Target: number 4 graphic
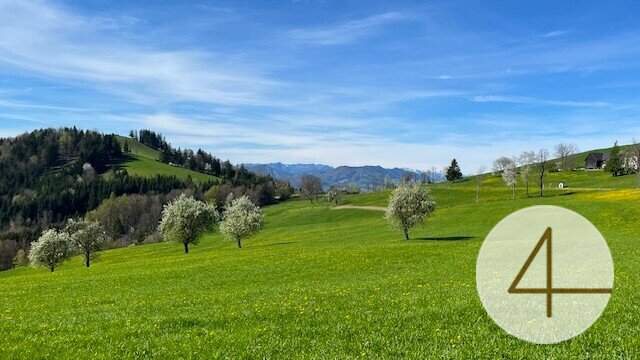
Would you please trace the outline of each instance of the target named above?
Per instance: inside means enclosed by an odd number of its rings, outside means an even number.
[[[548,318],[552,318],[552,310],[553,294],[605,294],[613,292],[611,288],[554,288],[553,283],[552,230],[549,226],[545,231],[526,260],[524,264],[509,287],[508,293],[513,294],[546,294],[546,314]],[[546,288],[517,288],[520,282],[540,250],[546,242]]]

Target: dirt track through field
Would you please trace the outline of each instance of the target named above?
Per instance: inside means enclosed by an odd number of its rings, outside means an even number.
[[[337,206],[332,208],[332,210],[351,209],[356,209],[374,211],[386,211],[386,207],[376,206],[365,206],[345,205],[340,205],[342,206]]]

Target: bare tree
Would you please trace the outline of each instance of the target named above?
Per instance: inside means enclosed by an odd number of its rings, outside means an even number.
[[[570,167],[569,161],[569,157],[577,152],[577,146],[573,144],[567,144],[561,143],[555,146],[555,155],[560,159],[561,169],[564,170],[569,170],[571,166]]]
[[[335,187],[332,186],[326,193],[327,199],[328,202],[333,203],[336,205],[338,205],[341,199],[342,195],[339,189]]]
[[[516,200],[515,199],[515,188],[517,181],[517,175],[516,162],[512,159],[505,167],[502,173],[502,178],[505,184],[512,189],[512,199]]]
[[[519,156],[518,163],[520,168],[522,179],[525,184],[527,198],[529,195],[529,177],[532,167],[535,163],[537,157],[535,151],[525,151]]]
[[[416,177],[414,173],[409,172],[405,172],[402,176],[401,181],[401,183],[406,184],[411,184],[416,182]]]
[[[548,160],[549,154],[546,149],[540,149],[538,152],[536,162],[537,160],[537,168],[539,180],[540,192],[540,197],[543,197],[544,187],[544,178],[549,167],[549,158]]]
[[[504,171],[504,169],[512,163],[512,159],[504,156],[495,160],[493,164],[493,171],[497,174],[498,174]]]
[[[436,183],[439,179],[439,172],[437,168],[435,167],[431,167],[430,169],[425,171],[423,174],[425,176],[427,184],[431,184]]]
[[[638,184],[640,187],[640,143],[636,139],[632,139],[632,144],[628,147],[627,152],[627,159],[628,165],[633,173],[634,171],[638,177]]]
[[[317,199],[318,196],[322,191],[321,179],[319,177],[311,175],[303,175],[301,178],[301,193],[304,198],[309,200],[312,202]]]

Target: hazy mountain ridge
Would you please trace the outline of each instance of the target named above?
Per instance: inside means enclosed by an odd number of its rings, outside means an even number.
[[[419,179],[423,175],[420,172],[397,168],[390,169],[379,166],[343,166],[335,167],[319,164],[285,164],[278,162],[279,163],[259,164],[244,164],[247,170],[261,174],[270,175],[277,179],[288,181],[295,187],[300,186],[300,178],[304,175],[313,175],[319,177],[322,181],[323,187],[355,185],[362,189],[372,189],[384,185],[385,180],[395,183],[400,182],[404,176],[409,175],[413,176]]]

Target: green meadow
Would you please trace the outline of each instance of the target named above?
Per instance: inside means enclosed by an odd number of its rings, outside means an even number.
[[[126,169],[129,174],[144,177],[153,177],[158,175],[167,176],[174,176],[181,180],[185,180],[190,177],[194,182],[204,182],[216,180],[217,177],[177,166],[172,166],[158,161],[160,157],[159,151],[151,148],[133,139],[122,136],[116,136],[122,147],[126,143],[129,148],[128,160],[119,165],[119,168]]]
[[[190,177],[194,182],[205,182],[218,179],[214,176],[194,171],[181,167],[173,166],[157,161],[156,161],[144,156],[134,154],[130,156],[130,160],[124,163],[123,167],[131,175],[146,177],[151,177],[159,175],[168,176],[174,176],[181,180],[185,180]]]
[[[640,351],[640,220],[640,192],[635,175],[613,178],[601,172],[563,172],[549,174],[545,197],[537,197],[534,177],[528,198],[520,183],[515,201],[498,176],[485,178],[476,203],[476,179],[430,186],[439,208],[424,225],[412,231],[409,242],[386,224],[382,212],[368,209],[335,209],[323,201],[313,203],[297,199],[265,208],[266,223],[262,232],[247,240],[241,250],[215,232],[208,234],[185,256],[181,244],[160,243],[103,251],[90,269],[84,268],[80,257],[71,258],[52,274],[44,269],[22,268],[0,273],[0,358],[181,358],[481,358],[486,359],[545,358],[635,358]],[[593,222],[607,239],[615,264],[615,291],[602,317],[584,334],[558,345],[530,345],[506,334],[486,315],[475,290],[475,259],[485,236],[500,219],[519,208],[541,204],[552,204],[575,210]],[[347,196],[342,203],[355,206],[386,206],[388,191]],[[567,183],[568,189],[557,190],[558,181]]]

